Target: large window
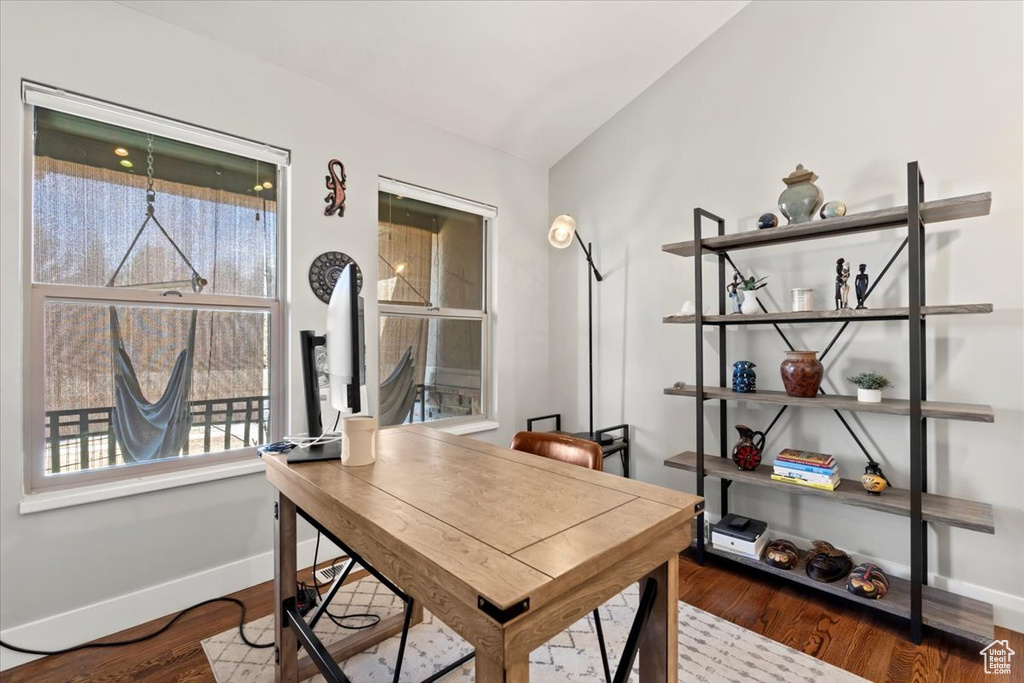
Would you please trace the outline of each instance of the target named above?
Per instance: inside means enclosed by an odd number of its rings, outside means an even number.
[[[278,434],[279,399],[272,398],[281,380],[280,243],[279,202],[286,152],[148,115],[26,84],[25,96],[30,133],[30,298],[27,343],[29,489],[36,491],[213,464],[251,456],[254,446]]]
[[[489,396],[491,375],[488,336],[487,291],[487,235],[494,208],[382,178],[379,196],[378,275],[379,329],[379,418],[381,426],[444,420],[451,423],[490,418]]]

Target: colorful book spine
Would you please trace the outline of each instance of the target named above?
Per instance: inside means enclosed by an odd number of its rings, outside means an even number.
[[[831,475],[837,471],[837,467],[821,467],[788,460],[776,459],[774,464],[775,468],[784,467],[790,470],[801,471],[817,474]]]
[[[802,486],[824,490],[833,491],[839,486],[839,482],[833,485],[831,484],[818,483],[772,474],[771,476],[772,480]]]
[[[786,468],[780,467],[776,465],[773,470],[774,474],[785,477],[805,481],[826,484],[834,484],[840,480],[838,473],[825,475],[793,470]]]
[[[832,467],[835,463],[834,457],[827,454],[818,453],[807,451],[799,451],[792,449],[784,449],[778,454],[777,459],[821,467]]]

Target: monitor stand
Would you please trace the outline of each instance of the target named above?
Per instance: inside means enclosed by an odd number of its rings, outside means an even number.
[[[304,330],[300,332],[300,345],[305,405],[309,438],[320,437],[323,433],[319,386],[315,358],[315,348],[326,344],[325,337],[316,335],[314,331]],[[341,459],[342,443],[338,440],[307,447],[296,447],[287,454],[287,463],[294,463]]]
[[[338,440],[305,448],[297,446],[287,454],[287,463],[293,463],[310,462],[328,460],[340,460],[342,451],[342,442]]]

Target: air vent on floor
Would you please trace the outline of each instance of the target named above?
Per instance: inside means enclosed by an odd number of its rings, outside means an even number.
[[[315,574],[317,581],[321,584],[329,584],[333,582],[335,578],[343,572],[349,561],[350,560],[345,559],[331,566],[316,571]]]

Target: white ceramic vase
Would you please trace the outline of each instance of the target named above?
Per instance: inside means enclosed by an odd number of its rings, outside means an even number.
[[[868,389],[858,388],[858,401],[870,403],[880,403],[882,400],[881,390],[873,389]]]
[[[749,291],[744,293],[744,298],[741,304],[740,309],[742,314],[747,314],[747,315],[760,313],[762,312],[758,303],[758,299],[754,293]]]

